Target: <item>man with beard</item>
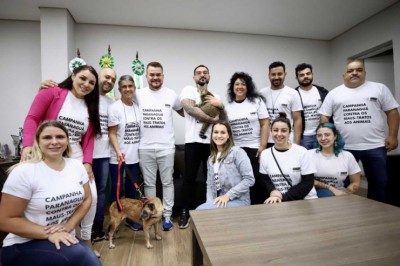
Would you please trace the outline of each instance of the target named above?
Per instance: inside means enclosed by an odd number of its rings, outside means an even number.
[[[173,173],[175,149],[175,141],[173,123],[173,110],[182,116],[184,115],[182,106],[175,91],[163,86],[164,75],[162,65],[158,62],[150,62],[146,68],[146,77],[148,86],[137,91],[136,95],[141,113],[142,119],[140,130],[139,157],[139,164],[143,174],[145,195],[148,197],[156,197],[156,188],[157,170],[159,170],[162,185],[163,203],[163,229],[166,231],[172,230],[173,224],[171,218],[174,201],[174,192]]]
[[[108,108],[115,100],[105,94],[109,93],[113,88],[117,77],[115,70],[109,68],[105,68],[99,71],[99,112],[101,127],[101,137],[96,137],[94,145],[93,158],[93,163],[92,167],[96,185],[98,198],[95,217],[93,227],[92,240],[97,241],[102,240],[104,237],[103,227],[104,219],[104,213],[106,202],[106,187],[109,174],[110,146],[108,131]]]
[[[269,73],[268,75],[271,85],[260,90],[260,94],[266,99],[266,104],[270,119],[270,124],[278,117],[280,112],[284,112],[292,124],[295,132],[290,134],[290,141],[300,145],[302,129],[302,124],[301,111],[303,110],[299,96],[294,89],[283,84],[286,76],[285,68],[285,64],[279,61],[269,64]],[[270,134],[268,141],[267,147],[273,146],[272,134]]]
[[[388,88],[383,84],[364,80],[366,76],[364,61],[360,60],[352,60],[346,66],[343,74],[344,84],[337,87],[330,91],[319,111],[321,115],[320,123],[327,122],[332,115],[337,128],[342,135],[345,142],[345,149],[352,153],[357,161],[361,160],[368,183],[368,192],[367,197],[378,201],[385,202],[386,198],[387,174],[387,152],[396,149],[398,145],[399,113],[398,110],[399,105],[396,101]],[[382,111],[387,115],[388,137],[385,136],[385,124],[382,118]]]
[[[302,113],[302,134],[301,145],[308,149],[314,148],[314,144],[316,140],[316,129],[319,124],[319,119],[320,119],[318,111],[327,94],[328,94],[328,90],[318,85],[312,84],[313,80],[313,74],[311,65],[306,63],[301,63],[295,68],[296,78],[299,84],[295,89],[298,93],[300,97],[303,109]]]
[[[193,78],[197,86],[188,86],[184,87],[181,93],[180,98],[185,114],[185,170],[183,184],[182,188],[183,210],[178,222],[178,227],[182,229],[187,228],[190,220],[189,213],[189,209],[195,209],[200,203],[205,202],[205,194],[207,170],[207,160],[210,154],[210,126],[206,134],[207,138],[203,139],[199,137],[199,132],[203,122],[212,124],[218,121],[219,116],[213,118],[204,113],[197,105],[201,102],[200,96],[202,87],[208,84],[210,79],[209,69],[203,65],[199,65],[194,70],[194,74]],[[204,176],[204,183],[202,189],[204,193],[196,204],[195,200],[200,197],[196,193],[195,179],[201,163]],[[211,96],[207,96],[207,101],[222,110],[223,106],[218,95],[212,92],[215,97]]]

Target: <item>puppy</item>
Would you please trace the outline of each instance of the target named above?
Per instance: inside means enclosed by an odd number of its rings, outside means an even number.
[[[154,225],[155,237],[156,240],[162,240],[159,227],[159,222],[162,218],[163,206],[159,198],[156,197],[148,199],[143,203],[142,201],[133,199],[125,198],[120,200],[123,209],[120,213],[117,206],[117,202],[113,202],[109,209],[110,216],[109,233],[108,231],[109,243],[109,248],[116,248],[112,241],[114,233],[122,221],[126,218],[128,218],[134,221],[143,225],[143,230],[145,235],[146,245],[147,248],[153,248],[150,242],[150,229],[152,225]]]

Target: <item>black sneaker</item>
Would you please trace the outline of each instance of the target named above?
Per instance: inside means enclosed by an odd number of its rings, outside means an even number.
[[[91,238],[92,242],[95,242],[100,241],[104,239],[104,235],[105,235],[102,229],[103,229],[103,224],[101,223],[94,223],[92,230]]]
[[[186,209],[183,210],[178,222],[178,226],[180,229],[184,229],[188,227],[190,222],[190,218],[188,210],[184,210]]]

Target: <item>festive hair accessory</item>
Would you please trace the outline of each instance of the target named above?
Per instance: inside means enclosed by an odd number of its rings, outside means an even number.
[[[69,70],[72,72],[77,68],[83,65],[86,65],[86,62],[82,59],[80,57],[80,52],[78,47],[77,52],[77,57],[74,58],[70,61],[69,66]]]
[[[111,68],[111,70],[114,66],[114,59],[111,55],[111,49],[109,44],[108,49],[108,54],[103,55],[100,60],[99,64],[101,68]]]
[[[145,69],[144,65],[138,58],[138,51],[136,54],[136,59],[132,61],[132,71],[133,71],[135,75],[142,76],[144,73]]]

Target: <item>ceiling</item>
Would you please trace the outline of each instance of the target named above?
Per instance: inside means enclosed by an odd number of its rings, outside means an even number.
[[[39,7],[67,8],[77,23],[103,24],[197,30],[270,35],[322,40],[330,40],[345,32],[363,21],[398,2],[400,0],[116,0],[112,1],[108,0],[0,0],[0,19],[10,19],[40,21]]]

